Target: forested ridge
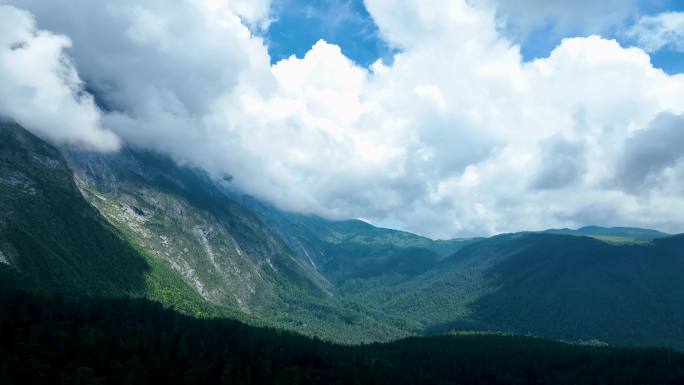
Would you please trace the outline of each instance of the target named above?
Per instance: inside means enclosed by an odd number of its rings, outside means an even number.
[[[5,285],[0,285],[0,384],[11,384],[684,384],[684,355],[669,349],[628,349],[567,344],[529,337],[471,334],[435,337],[414,337],[390,343],[349,346],[335,344],[281,330],[249,326],[234,320],[194,318],[166,308],[158,303],[143,299],[77,299],[61,296],[42,297]]]

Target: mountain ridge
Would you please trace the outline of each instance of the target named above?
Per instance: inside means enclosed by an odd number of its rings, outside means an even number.
[[[503,234],[486,238],[435,240],[402,231],[379,228],[358,220],[332,221],[316,216],[284,212],[267,203],[234,191],[229,181],[212,179],[200,170],[178,165],[169,158],[127,147],[117,154],[97,154],[64,145],[58,150],[15,125],[1,125],[0,201],[6,215],[0,218],[0,249],[4,259],[23,271],[22,278],[56,291],[151,298],[190,314],[205,316],[225,316],[270,325],[345,343],[385,341],[408,336],[467,330],[498,331],[567,340],[598,340],[617,345],[641,346],[655,344],[684,348],[684,310],[678,302],[684,288],[675,273],[683,268],[684,236],[671,236],[650,229],[589,227]],[[109,239],[107,246],[86,250],[87,242],[74,242],[78,211],[88,213],[79,230],[93,239]],[[25,269],[21,266],[39,266],[55,251],[62,250],[54,268],[38,270]],[[136,289],[129,290],[115,279],[138,279]],[[71,280],[49,278],[56,273],[85,280],[88,285]],[[59,200],[67,199],[75,209],[57,210]],[[135,272],[126,254],[142,267]],[[18,229],[31,237],[11,237]],[[35,254],[25,248],[30,246],[42,251]],[[622,316],[624,327],[614,324]]]

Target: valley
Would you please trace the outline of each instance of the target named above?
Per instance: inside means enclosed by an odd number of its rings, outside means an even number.
[[[227,180],[215,178],[162,156],[129,148],[115,154],[92,153],[67,147],[58,150],[13,124],[3,124],[0,174],[3,216],[0,228],[0,247],[5,263],[31,283],[31,290],[36,293],[147,298],[191,315],[206,317],[230,317],[256,325],[270,325],[333,341],[348,343],[387,341],[408,336],[465,331],[496,332],[539,336],[568,341],[591,341],[620,346],[667,346],[684,349],[684,286],[677,273],[684,268],[684,238],[644,229],[591,227],[505,234],[487,238],[433,240],[402,231],[379,228],[358,220],[333,221],[314,216],[284,212],[271,205],[235,191]]]

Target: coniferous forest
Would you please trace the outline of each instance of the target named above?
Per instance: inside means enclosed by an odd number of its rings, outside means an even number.
[[[472,334],[404,339],[392,343],[344,346],[302,336],[282,330],[255,327],[227,319],[202,319],[186,316],[146,299],[77,299],[61,296],[41,297],[3,285],[0,294],[0,383],[8,384],[324,384],[684,384],[684,354],[667,349],[639,349],[613,348],[553,342],[537,338],[499,335]]]

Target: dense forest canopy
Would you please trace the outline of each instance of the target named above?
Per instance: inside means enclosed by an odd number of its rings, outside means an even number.
[[[552,342],[538,338],[475,334],[404,339],[392,343],[351,346],[338,345],[276,329],[252,327],[236,321],[221,319],[200,319],[186,316],[144,299],[106,299],[85,301],[61,296],[41,297],[0,285],[0,383],[5,384],[242,384],[535,384],[684,384],[684,354],[665,349],[635,349],[600,347]]]

